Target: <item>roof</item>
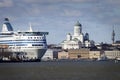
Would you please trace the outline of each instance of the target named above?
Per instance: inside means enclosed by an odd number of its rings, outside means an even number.
[[[119,40],[114,43],[119,43],[120,45],[120,41]]]
[[[80,41],[76,38],[75,38],[73,39],[71,40],[73,41]]]

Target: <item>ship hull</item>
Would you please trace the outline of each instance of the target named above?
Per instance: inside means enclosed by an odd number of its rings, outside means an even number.
[[[0,62],[3,61],[2,62],[6,61],[4,62],[20,62],[18,61],[22,62],[20,61],[25,62],[34,62],[41,61],[41,59],[45,53],[47,49],[37,49],[33,48],[35,49],[22,49],[19,51],[5,49],[1,52],[0,50],[0,56],[4,56],[3,59],[0,58]]]
[[[24,48],[26,49],[22,49],[16,50],[17,49],[8,50],[11,54],[12,52],[11,58],[17,58],[15,59],[19,58],[19,60],[25,60],[23,61],[30,60],[41,60],[41,59],[45,53],[47,49],[45,48]]]
[[[33,60],[37,59],[41,59],[45,53],[47,49],[24,49],[22,50],[21,48],[21,51],[25,52],[25,57],[29,59],[30,60],[31,59],[35,59]]]

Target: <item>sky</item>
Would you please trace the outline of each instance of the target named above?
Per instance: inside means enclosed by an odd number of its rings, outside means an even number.
[[[0,0],[0,23],[1,29],[3,22],[4,18],[7,17],[9,18],[12,25],[15,31],[21,30],[21,31],[25,30],[24,31],[29,29],[29,24],[30,22],[34,31],[42,31],[49,32],[49,35],[46,36],[48,44],[58,44],[62,42],[62,41],[66,39],[66,34],[69,33],[73,34],[73,31],[75,23],[78,21],[82,24],[83,33],[85,34],[86,32],[89,33],[90,39],[90,40],[94,40],[97,43],[103,42],[106,43],[112,43],[111,36],[113,28],[114,25],[115,35],[115,40],[120,40],[120,0]]]

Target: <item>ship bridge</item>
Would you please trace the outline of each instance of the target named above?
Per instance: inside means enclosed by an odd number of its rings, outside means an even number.
[[[26,36],[33,36],[44,35],[48,35],[50,33],[46,32],[18,32],[18,34],[22,34]]]

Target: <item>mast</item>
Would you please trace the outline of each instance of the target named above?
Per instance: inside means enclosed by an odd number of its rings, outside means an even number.
[[[31,23],[29,23],[30,26],[29,31],[32,32],[33,32]]]

